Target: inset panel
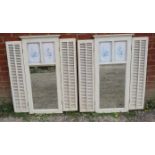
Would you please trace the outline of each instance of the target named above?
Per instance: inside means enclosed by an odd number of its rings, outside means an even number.
[[[115,49],[114,48],[115,57],[115,61],[118,62],[122,61],[126,61],[127,46],[127,42],[125,41],[118,41],[114,43]]]
[[[112,42],[104,42],[100,43],[100,63],[107,63],[112,61]]]
[[[123,108],[125,107],[125,103],[124,99],[125,97],[125,80],[126,68],[126,64],[113,64],[109,65],[109,64],[107,65],[100,65],[100,107],[101,109],[108,108]]]
[[[55,43],[49,43],[51,42],[47,43],[42,43],[43,51],[44,59],[44,63],[47,64],[52,64],[56,63],[55,57],[54,44]]]
[[[28,53],[29,56],[29,64],[36,64],[41,62],[40,47],[39,43],[29,43],[27,44],[28,50],[29,55]]]
[[[57,89],[56,71],[56,67],[55,66],[52,66],[48,67],[30,67],[31,85],[32,89],[33,105],[34,109],[57,109],[58,107]]]

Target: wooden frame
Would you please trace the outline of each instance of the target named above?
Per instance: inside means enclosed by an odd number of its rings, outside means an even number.
[[[92,39],[88,39],[90,40],[78,40],[78,75],[79,83],[78,81],[79,85],[79,107],[80,112],[94,112],[95,110],[95,100],[94,95],[95,91],[93,90],[95,90],[94,79],[94,62],[95,60],[93,59],[94,57],[94,40]],[[91,76],[92,76],[92,80],[93,78],[91,85],[92,83],[92,90],[93,88],[92,93],[93,91],[92,98],[92,102],[89,102],[88,99],[89,97],[86,93],[86,100],[85,104],[83,101],[82,103],[82,94],[81,90],[82,84],[82,74],[81,61],[82,57],[80,57],[81,48],[80,46],[81,44],[85,44],[85,47],[87,43],[91,44],[92,48],[92,66],[93,66],[92,69],[92,75],[91,75],[88,76],[87,74],[88,73],[87,71],[87,67],[86,70],[86,79],[87,77],[89,78],[89,76]],[[87,58],[87,47],[85,48],[86,52],[85,54]],[[86,85],[85,89],[87,90],[90,89],[90,87],[89,89]],[[83,108],[82,106],[86,106],[88,108]],[[86,66],[87,64],[87,60],[85,60],[86,62]],[[90,105],[92,106],[90,109]]]
[[[129,110],[142,109],[144,109],[145,98],[146,84],[146,80],[147,68],[148,52],[148,46],[149,38],[147,37],[134,37],[132,40],[132,54],[131,69],[131,75],[130,90],[130,99],[132,98],[132,93],[131,93],[133,90],[133,78],[132,78],[134,67],[133,69],[134,65],[134,49],[135,41],[139,41],[141,46],[141,41],[146,41],[145,51],[144,66],[144,75],[143,88],[140,90],[138,89],[140,80],[140,76],[139,69],[141,65],[140,63],[141,55],[140,57],[142,50],[141,52],[141,48],[140,46],[138,65],[138,71],[139,75],[138,73],[137,87],[137,91],[136,98],[138,98],[139,92],[139,91],[143,91],[142,100],[141,105],[137,105],[137,101],[136,100],[136,104],[132,103],[132,101],[133,100],[130,100],[130,101],[129,108]]]
[[[62,90],[62,95],[63,107],[63,111],[77,111],[78,109],[78,99],[77,94],[78,96],[77,91],[77,59],[76,44],[76,39],[74,38],[63,38],[65,39],[60,39],[60,49],[61,65],[61,80],[64,81],[64,69],[63,62],[64,58],[62,52],[63,54],[63,47],[62,45],[64,42],[68,44],[69,43],[70,41],[73,45],[73,54],[72,52],[73,56],[74,54],[73,61],[74,59],[73,64],[71,64],[68,62],[67,66],[73,65],[74,67],[74,73],[75,79],[75,83],[72,84],[72,82],[71,84],[72,80],[70,81],[69,86],[70,86],[74,85],[75,87],[75,100],[74,107],[70,107],[72,106],[70,102],[70,100],[67,104],[65,101],[65,97],[69,98],[69,99],[73,96],[68,95],[70,96],[65,95],[64,91],[65,92],[66,91],[64,87],[64,83],[63,82],[61,86]],[[67,46],[65,49],[68,51],[69,49],[68,45]],[[68,54],[67,59],[71,59],[69,57],[71,56],[69,55]],[[70,70],[67,72],[70,73]],[[69,90],[70,91],[71,91],[70,87]],[[67,109],[66,107],[67,105]]]
[[[124,112],[128,111],[129,107],[128,108],[129,102],[129,96],[130,88],[129,90],[130,84],[130,67],[131,55],[131,51],[132,35],[130,34],[127,34],[123,35],[111,35],[103,36],[97,35],[93,36],[95,37],[95,101],[96,99],[95,108],[96,112],[100,113],[104,112],[108,113],[113,112]],[[113,41],[111,42],[118,41],[127,41],[127,49],[126,66],[126,73],[125,78],[126,76],[125,83],[125,91],[124,104],[124,108],[107,108],[101,109],[100,106],[100,97],[99,88],[100,90],[99,83],[99,64],[100,66],[99,59],[99,43],[102,42],[106,42],[109,41]],[[112,51],[114,47],[114,43],[112,46]],[[114,63],[107,63],[110,64],[116,64]],[[122,63],[121,62],[120,63],[116,63],[118,64]]]
[[[24,56],[24,61],[26,76],[26,82],[28,90],[28,94],[29,108],[29,112],[32,113],[62,113],[62,109],[61,92],[61,76],[60,61],[59,44],[59,36],[53,35],[55,36],[47,35],[49,36],[44,35],[42,36],[31,36],[21,37],[22,39],[23,50]],[[58,109],[34,109],[33,105],[32,90],[31,84],[30,71],[29,67],[28,58],[27,44],[29,43],[33,43],[36,42],[40,42],[38,43],[47,42],[53,42],[55,46],[56,62],[56,68],[57,86],[58,104]],[[29,65],[32,66],[50,66],[54,64],[32,64],[34,65]]]
[[[24,62],[23,57],[22,46],[21,41],[7,41],[6,44],[7,59],[8,63],[9,72],[11,88],[11,91],[13,102],[14,111],[17,112],[28,112],[28,104],[27,93],[27,89],[25,75]],[[10,51],[10,47],[8,46],[11,46],[13,50]],[[17,58],[17,54],[18,56],[18,63],[16,62]],[[18,50],[14,47],[16,46],[19,48]],[[22,88],[23,93],[22,95],[21,90]],[[14,58],[13,59],[11,55],[13,55]],[[14,68],[12,65],[14,62]],[[13,67],[14,69],[11,68]],[[19,73],[20,71],[20,75]]]

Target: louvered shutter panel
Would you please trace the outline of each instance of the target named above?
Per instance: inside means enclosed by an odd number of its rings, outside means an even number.
[[[146,37],[135,37],[134,39],[133,37],[132,48],[132,52],[131,69],[131,74],[130,91],[130,98],[129,109],[143,109],[144,107],[145,88],[146,78],[147,60],[148,48],[148,38]]]
[[[94,111],[94,53],[93,44],[93,40],[79,40],[78,43],[78,57],[79,81],[79,97],[80,111],[83,112],[90,112]]]
[[[6,42],[6,46],[8,62],[10,78],[12,94],[14,110],[16,112],[28,112],[28,108],[27,99],[25,78],[24,65],[23,59],[22,46],[20,41],[15,41],[11,42]]]
[[[60,50],[61,60],[61,64],[62,82],[61,80],[62,86],[62,97],[63,111],[76,111],[77,109],[77,75],[76,52],[76,40],[74,39],[60,39]]]

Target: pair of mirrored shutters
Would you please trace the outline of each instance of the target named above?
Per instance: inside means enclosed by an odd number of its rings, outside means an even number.
[[[16,112],[44,113],[61,113],[64,111],[77,111],[78,107],[77,104],[77,73],[76,50],[76,39],[61,39],[57,36],[31,36],[33,37],[27,36],[29,37],[21,37],[23,41],[12,41],[6,42],[7,56],[8,60],[10,79],[12,92],[13,104],[15,113]],[[48,57],[45,58],[45,54],[46,55],[51,56],[51,50],[55,56],[55,61],[48,62]],[[48,104],[52,102],[53,97],[57,99],[54,99],[56,105],[46,105],[48,100]],[[36,58],[31,60],[29,57],[32,49],[31,57]],[[57,96],[52,96],[52,94],[57,94]],[[40,50],[40,55],[44,56],[38,56]],[[41,92],[37,90],[41,88]],[[49,85],[47,84],[49,80]],[[38,105],[35,103],[39,103]],[[44,96],[41,95],[44,94]]]
[[[6,45],[8,61],[10,77],[12,93],[13,101],[14,108],[15,112],[45,113],[49,113],[56,112],[60,113],[63,111],[75,111],[78,109],[77,102],[77,97],[79,93],[79,106],[80,112],[90,112],[94,111],[99,112],[107,112],[126,111],[134,109],[143,109],[144,105],[145,88],[146,78],[147,57],[148,49],[148,37],[134,37],[131,39],[133,44],[129,43],[127,52],[127,56],[130,61],[126,61],[127,66],[128,74],[126,74],[125,83],[125,89],[127,89],[125,105],[122,109],[114,107],[112,108],[104,108],[100,107],[100,97],[99,90],[101,82],[99,78],[100,73],[99,70],[100,63],[99,58],[99,42],[107,42],[106,36],[103,36],[103,38],[95,38],[95,40],[78,40],[78,58],[76,52],[76,39],[60,39],[56,38],[44,40],[44,36],[40,41],[40,38],[37,39],[39,43],[45,42],[45,43],[49,42],[54,44],[54,50],[56,54],[56,71],[58,95],[58,109],[34,109],[32,94],[32,85],[30,75],[30,67],[28,64],[28,59],[26,47],[26,43],[29,43],[29,38],[25,43],[21,41],[7,42]],[[102,69],[110,75],[115,69],[108,73],[108,68],[104,68],[104,63]],[[114,40],[112,41],[122,41],[122,38]],[[32,43],[36,42],[35,38],[32,38]],[[79,92],[77,90],[77,82],[79,86]],[[77,78],[77,69],[78,71],[78,81]],[[78,69],[77,66],[77,58],[78,60]],[[119,75],[122,72],[118,72]],[[104,79],[103,82],[104,85]]]
[[[145,89],[146,77],[147,64],[148,44],[148,37],[135,37],[122,35],[122,36],[113,35],[111,36],[102,36],[97,35],[94,40],[82,40],[78,41],[78,61],[79,75],[78,73],[79,81],[79,103],[81,112],[89,112],[93,111],[98,112],[124,112],[129,110],[140,109],[144,108]],[[100,56],[101,51],[104,47],[105,44],[105,48],[110,48],[113,52],[112,56],[114,61],[110,63],[103,63],[100,61],[101,55]],[[123,47],[125,51],[125,59],[122,57],[123,55],[119,46]],[[115,47],[118,55],[121,51],[120,56],[116,57]],[[109,42],[111,43],[111,47],[107,47]],[[108,56],[107,52],[102,55]],[[99,90],[101,86],[102,90]]]

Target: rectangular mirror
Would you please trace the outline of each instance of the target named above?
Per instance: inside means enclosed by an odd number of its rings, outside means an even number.
[[[125,99],[124,101],[125,95],[125,82],[126,68],[126,64],[106,64],[108,65],[103,64],[105,65],[100,65],[100,77],[99,75],[100,81],[100,107],[101,109],[108,108],[124,108],[125,104]]]
[[[56,69],[56,67],[55,66],[51,66],[45,67],[41,66],[43,67],[30,67],[30,71],[31,83],[32,91],[33,105],[34,109],[57,109],[58,107],[57,89]]]

